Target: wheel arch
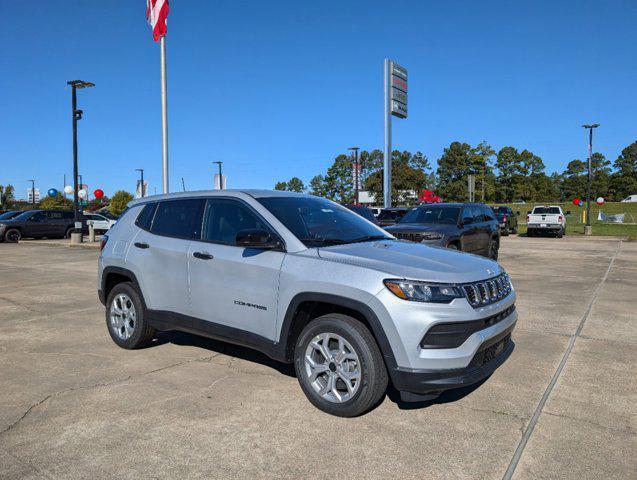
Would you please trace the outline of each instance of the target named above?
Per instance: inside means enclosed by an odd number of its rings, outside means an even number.
[[[101,278],[100,299],[104,305],[112,289],[119,283],[128,282],[132,283],[139,293],[144,307],[146,307],[144,299],[138,280],[133,272],[125,268],[113,266],[104,267]]]
[[[283,321],[279,339],[278,355],[281,359],[289,362],[293,360],[294,348],[298,336],[304,327],[313,319],[329,313],[340,313],[348,315],[360,321],[368,328],[376,341],[389,369],[395,366],[395,358],[390,344],[379,320],[372,308],[366,304],[357,300],[332,294],[313,292],[302,292],[293,297],[287,308]]]

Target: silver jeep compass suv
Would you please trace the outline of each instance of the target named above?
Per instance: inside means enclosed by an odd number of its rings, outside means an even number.
[[[136,199],[103,240],[98,273],[99,297],[106,307],[106,323],[112,339],[121,347],[131,349],[147,345],[157,330],[182,330],[252,347],[281,362],[293,362],[301,388],[314,406],[331,414],[347,417],[363,414],[381,401],[390,380],[406,402],[436,398],[443,390],[471,385],[490,375],[512,352],[511,332],[516,322],[515,294],[507,275],[497,262],[465,253],[398,240],[360,216],[326,199],[288,192],[223,190],[179,193]]]

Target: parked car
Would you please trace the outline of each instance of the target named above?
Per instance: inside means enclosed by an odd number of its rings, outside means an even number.
[[[434,246],[440,246],[486,256],[495,260],[498,256],[500,236],[498,223],[491,208],[485,205],[476,203],[467,204],[457,203],[442,203],[438,204],[426,204],[415,208],[410,211],[395,225],[385,229],[390,233],[398,238]]]
[[[371,210],[367,207],[363,205],[356,205],[350,204],[352,205],[345,205],[345,207],[354,212],[358,214],[376,225],[380,224]]]
[[[637,202],[637,194],[633,195],[631,195],[620,201],[623,202]]]
[[[64,237],[69,238],[74,226],[73,211],[53,210],[28,210],[8,220],[0,220],[0,239],[7,242],[16,242],[23,238],[39,238],[46,237],[51,238],[58,237],[62,238]]]
[[[536,206],[527,216],[527,236],[532,236],[544,233],[551,233],[560,239],[566,232],[566,218],[560,206]],[[567,216],[571,211],[567,211]]]
[[[85,212],[83,215],[87,221],[92,221],[93,227],[97,234],[102,234],[108,231],[116,222],[116,220],[110,219],[103,215],[97,213],[93,213]]]
[[[510,207],[506,206],[498,206],[493,208],[493,210],[500,226],[500,230],[501,234],[506,236],[512,233],[517,234],[518,228],[518,218],[519,212],[514,212]]]
[[[398,207],[393,208],[388,208],[382,209],[377,217],[380,226],[384,227],[396,224],[409,210],[408,208]]]
[[[7,211],[1,214],[0,215],[0,221],[7,220],[9,220],[24,212],[25,211]]]
[[[115,344],[128,350],[148,345],[158,330],[181,330],[245,345],[283,362],[293,363],[301,388],[311,403],[325,412],[344,417],[359,416],[379,403],[390,380],[405,401],[432,399],[448,388],[465,387],[486,378],[504,362],[514,347],[510,336],[516,322],[515,294],[505,270],[494,261],[453,251],[400,241],[349,210],[326,199],[282,191],[226,190],[176,193],[136,199],[103,239],[98,270],[98,295],[105,308],[107,329]]]

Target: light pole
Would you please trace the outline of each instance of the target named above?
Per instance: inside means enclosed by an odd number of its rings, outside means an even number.
[[[135,169],[135,170],[140,172],[140,192],[141,198],[144,198],[145,196],[144,177],[144,169]]]
[[[78,205],[78,166],[77,143],[77,121],[82,119],[83,110],[77,110],[77,103],[76,90],[93,87],[95,86],[93,83],[80,80],[73,80],[66,83],[72,87],[72,114],[73,136],[73,167],[74,189],[73,198],[74,196],[74,221],[76,225],[80,220]]]
[[[353,176],[355,196],[355,205],[359,205],[359,188],[360,172],[358,155],[359,147],[351,147],[347,149],[354,152],[354,169]]]
[[[79,179],[78,190],[80,190],[83,188],[83,178],[82,174],[78,174]],[[81,205],[78,206],[81,208],[79,208],[82,213],[83,211],[83,206]],[[78,200],[78,203],[82,202],[80,201],[82,200]],[[79,191],[78,192],[78,198],[79,196]]]
[[[27,181],[30,181],[32,184],[31,192],[32,194],[32,204],[35,205],[35,189],[34,184],[35,184],[33,179],[31,179]]]
[[[591,235],[592,231],[590,221],[590,197],[591,193],[592,171],[592,152],[593,130],[594,129],[600,126],[600,124],[586,124],[581,126],[589,131],[589,137],[588,160],[588,172],[587,193],[586,200],[587,204],[586,209],[586,214],[585,235]]]
[[[221,166],[223,162],[221,161],[214,161],[211,163],[219,165],[218,166],[219,176],[219,188],[220,190],[223,189],[223,185],[222,168]]]

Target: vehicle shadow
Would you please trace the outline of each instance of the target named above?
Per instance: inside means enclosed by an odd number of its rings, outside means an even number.
[[[426,408],[433,405],[449,403],[457,401],[469,395],[487,381],[491,377],[487,377],[476,383],[465,387],[447,390],[443,391],[439,396],[431,400],[412,402],[406,402],[401,399],[400,392],[391,385],[388,388],[386,396],[402,410],[410,410]]]
[[[296,378],[293,364],[282,363],[272,359],[258,351],[245,347],[196,335],[178,331],[164,331],[158,333],[151,345],[151,347],[169,343],[181,346],[192,346],[205,349],[214,352],[267,366],[286,376]]]

